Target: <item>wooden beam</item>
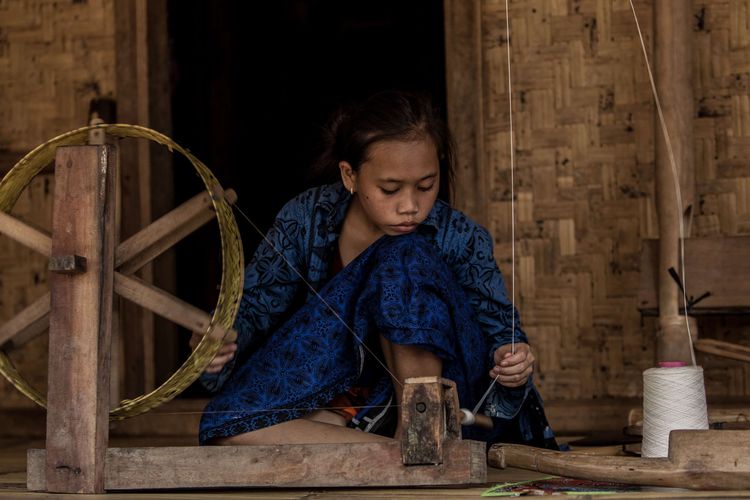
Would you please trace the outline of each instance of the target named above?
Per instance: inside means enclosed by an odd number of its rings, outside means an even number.
[[[699,339],[695,341],[695,349],[701,352],[732,359],[745,362],[750,363],[750,347],[740,345],[728,342],[711,339]]]
[[[655,83],[663,111],[664,127],[668,133],[675,164],[673,169],[664,131],[660,126],[656,127],[656,188],[660,238],[658,277],[659,289],[660,330],[657,334],[656,358],[660,361],[692,361],[686,325],[679,318],[679,289],[667,271],[671,267],[679,271],[679,224],[683,222],[686,237],[689,224],[689,214],[679,212],[677,205],[676,181],[681,185],[683,211],[693,204],[694,189],[692,61],[693,13],[691,0],[654,1],[654,41]]]
[[[401,451],[399,442],[223,447],[110,448],[107,453],[105,476],[105,490],[249,487],[279,487],[283,488],[421,486],[480,484],[486,481],[485,443],[468,440],[453,440],[445,442],[445,462],[439,465],[406,466],[401,463]],[[44,460],[45,450],[32,450],[28,452],[27,471],[27,488],[33,492],[47,489],[44,467],[39,466]]]
[[[478,222],[485,225],[489,223],[487,211],[488,193],[487,174],[483,165],[484,140],[483,136],[482,27],[481,1],[477,0],[444,0],[444,18],[446,61],[446,82],[448,123],[457,146],[456,163],[455,196],[454,204]]]
[[[156,37],[165,36],[165,33],[148,33],[148,0],[123,0],[114,3],[116,71],[116,92],[118,121],[152,127],[149,109],[151,101],[149,88],[151,63],[148,43],[149,35]],[[125,141],[121,144],[123,163],[122,194],[122,237],[129,237],[151,222],[153,214],[151,144],[147,141]],[[125,302],[120,309],[120,333],[129,340],[122,344],[124,359],[129,360],[124,368],[125,396],[130,397],[151,390],[155,384],[154,321],[152,314]],[[141,278],[150,283],[154,282],[152,265],[145,265],[139,272]],[[167,61],[160,61],[165,66]]]
[[[54,195],[52,255],[81,255],[87,259],[87,272],[80,274],[50,273],[50,321],[47,406],[48,410],[45,471],[47,479],[46,489],[51,492],[78,493],[101,493],[104,489],[104,465],[108,436],[111,318],[113,290],[115,181],[117,174],[117,154],[115,146],[72,146],[58,148],[55,163],[56,188]]]

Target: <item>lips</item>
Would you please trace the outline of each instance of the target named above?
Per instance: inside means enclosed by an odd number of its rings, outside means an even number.
[[[390,226],[397,232],[407,233],[412,231],[416,228],[418,224],[414,223],[406,223],[402,224]]]

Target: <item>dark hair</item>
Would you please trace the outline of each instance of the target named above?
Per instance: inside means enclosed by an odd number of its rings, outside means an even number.
[[[454,160],[453,143],[446,125],[428,99],[422,95],[396,91],[384,91],[374,95],[357,105],[341,109],[333,116],[326,128],[324,139],[324,150],[313,166],[313,175],[319,178],[333,179],[338,177],[339,161],[347,161],[356,172],[366,160],[370,146],[380,141],[430,138],[436,147],[440,171],[440,182],[438,197],[447,202],[451,200],[454,172]]]

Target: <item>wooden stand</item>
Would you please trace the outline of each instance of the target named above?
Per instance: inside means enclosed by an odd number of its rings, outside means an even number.
[[[256,446],[208,447],[108,448],[104,460],[76,467],[81,475],[100,466],[104,490],[251,487],[336,487],[425,486],[480,484],[486,482],[487,467],[484,442],[461,440],[457,394],[453,382],[435,377],[407,379],[404,389],[402,418],[405,426],[403,442]],[[28,450],[27,471],[27,489],[34,491],[60,491],[61,487],[47,480],[56,471],[45,465],[51,461],[49,450]]]
[[[56,158],[56,183],[52,238],[3,214],[0,227],[17,239],[50,256],[50,338],[49,383],[46,450],[28,450],[27,483],[28,490],[68,493],[100,493],[106,490],[227,487],[303,487],[453,485],[483,483],[487,477],[484,443],[461,439],[458,400],[453,382],[434,377],[406,381],[403,400],[404,442],[230,447],[108,448],[108,425],[112,297],[115,292],[193,330],[206,331],[207,315],[140,280],[127,275],[162,251],[152,235],[177,234],[175,222],[153,225],[117,247],[114,235],[115,180],[118,166],[116,146],[107,145],[59,147]],[[43,302],[5,333],[7,341],[32,324],[37,332],[47,313]]]

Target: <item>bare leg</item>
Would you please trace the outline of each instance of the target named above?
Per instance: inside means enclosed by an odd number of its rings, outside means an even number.
[[[391,342],[381,335],[380,339],[382,351],[388,368],[397,379],[399,383],[394,382],[394,390],[398,407],[398,423],[394,438],[399,439],[402,431],[401,420],[401,406],[404,379],[415,377],[438,376],[442,375],[442,360],[437,356],[425,350],[415,346],[396,344]]]
[[[251,432],[214,440],[211,444],[224,445],[262,445],[295,444],[349,443],[362,442],[376,442],[391,441],[390,438],[370,433],[359,431],[338,425],[305,419],[296,419]]]
[[[326,411],[316,411],[304,418],[297,419],[254,431],[225,438],[217,438],[210,444],[223,445],[260,445],[377,442],[390,441],[390,438],[345,427],[342,418],[334,413]],[[434,354],[414,346],[395,344],[381,336],[380,340],[386,364],[399,383],[394,382],[394,390],[399,410],[397,430],[394,438],[399,439],[401,432],[401,406],[403,382],[406,378],[425,376],[440,376],[442,372],[442,360]]]

